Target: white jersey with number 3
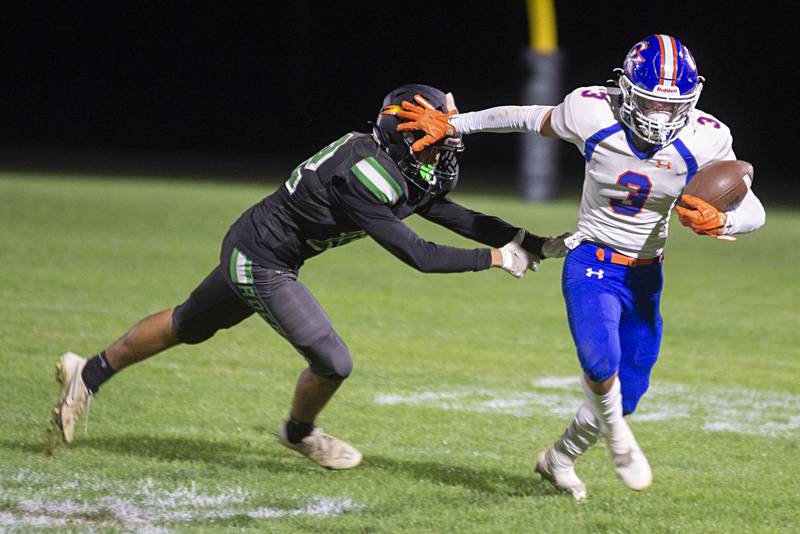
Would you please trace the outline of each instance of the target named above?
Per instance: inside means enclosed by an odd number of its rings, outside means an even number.
[[[729,128],[716,118],[699,110],[694,110],[687,125],[670,145],[642,153],[634,145],[632,135],[618,120],[618,90],[601,86],[578,88],[553,110],[550,121],[553,130],[562,138],[577,146],[586,161],[582,198],[576,234],[572,240],[573,246],[584,240],[594,241],[611,247],[626,255],[639,258],[650,258],[661,254],[665,246],[671,209],[682,190],[699,168],[712,161],[736,159],[732,147],[732,139]]]

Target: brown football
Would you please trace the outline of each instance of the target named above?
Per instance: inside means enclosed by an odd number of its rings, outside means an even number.
[[[702,167],[685,187],[683,193],[697,197],[709,203],[721,211],[728,211],[738,207],[752,183],[754,170],[751,163],[740,160],[725,160],[712,162]]]

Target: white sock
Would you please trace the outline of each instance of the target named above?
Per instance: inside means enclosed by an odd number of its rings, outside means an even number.
[[[587,382],[586,378],[582,375],[581,380],[586,398],[599,423],[600,430],[605,434],[608,444],[614,454],[622,454],[628,451],[633,447],[638,448],[634,437],[623,416],[621,389],[619,378],[615,377],[609,393],[599,395],[593,392]]]
[[[562,466],[570,466],[596,442],[600,432],[599,424],[588,401],[584,401],[578,410],[574,419],[561,437],[550,450],[552,456],[551,460]]]

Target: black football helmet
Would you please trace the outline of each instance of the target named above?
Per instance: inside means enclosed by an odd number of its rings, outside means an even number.
[[[418,153],[414,153],[411,146],[416,140],[424,136],[424,132],[399,132],[396,128],[404,119],[382,112],[400,106],[404,100],[415,104],[414,95],[420,95],[439,111],[448,113],[448,99],[444,92],[431,86],[420,84],[409,84],[394,89],[384,98],[381,112],[373,126],[373,137],[382,149],[395,161],[408,182],[423,192],[435,196],[442,196],[454,188],[458,175],[458,156],[464,149],[464,143],[460,137],[448,137]]]

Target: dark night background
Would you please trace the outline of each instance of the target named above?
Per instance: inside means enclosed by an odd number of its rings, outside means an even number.
[[[366,129],[366,121],[374,118],[384,94],[397,85],[414,82],[428,83],[453,92],[462,111],[520,102],[526,69],[521,55],[529,40],[524,0],[445,2],[294,2],[225,3],[178,2],[26,4],[24,8],[5,7],[2,41],[4,70],[0,96],[4,128],[0,129],[0,169],[208,176],[215,178],[275,178],[344,132]],[[730,2],[556,2],[559,42],[567,69],[563,90],[605,81],[633,44],[649,33],[675,34],[692,51],[707,82],[698,107],[724,120],[732,128],[737,155],[756,164],[756,191],[761,197],[800,203],[800,182],[787,163],[798,115],[796,66],[789,44],[794,34],[781,30],[796,18],[796,8],[754,3],[735,9]],[[467,188],[480,182],[506,192],[515,191],[513,179],[519,136],[484,135],[468,137],[461,182]],[[562,193],[572,193],[582,182],[582,161],[574,147],[562,142],[564,170]]]

